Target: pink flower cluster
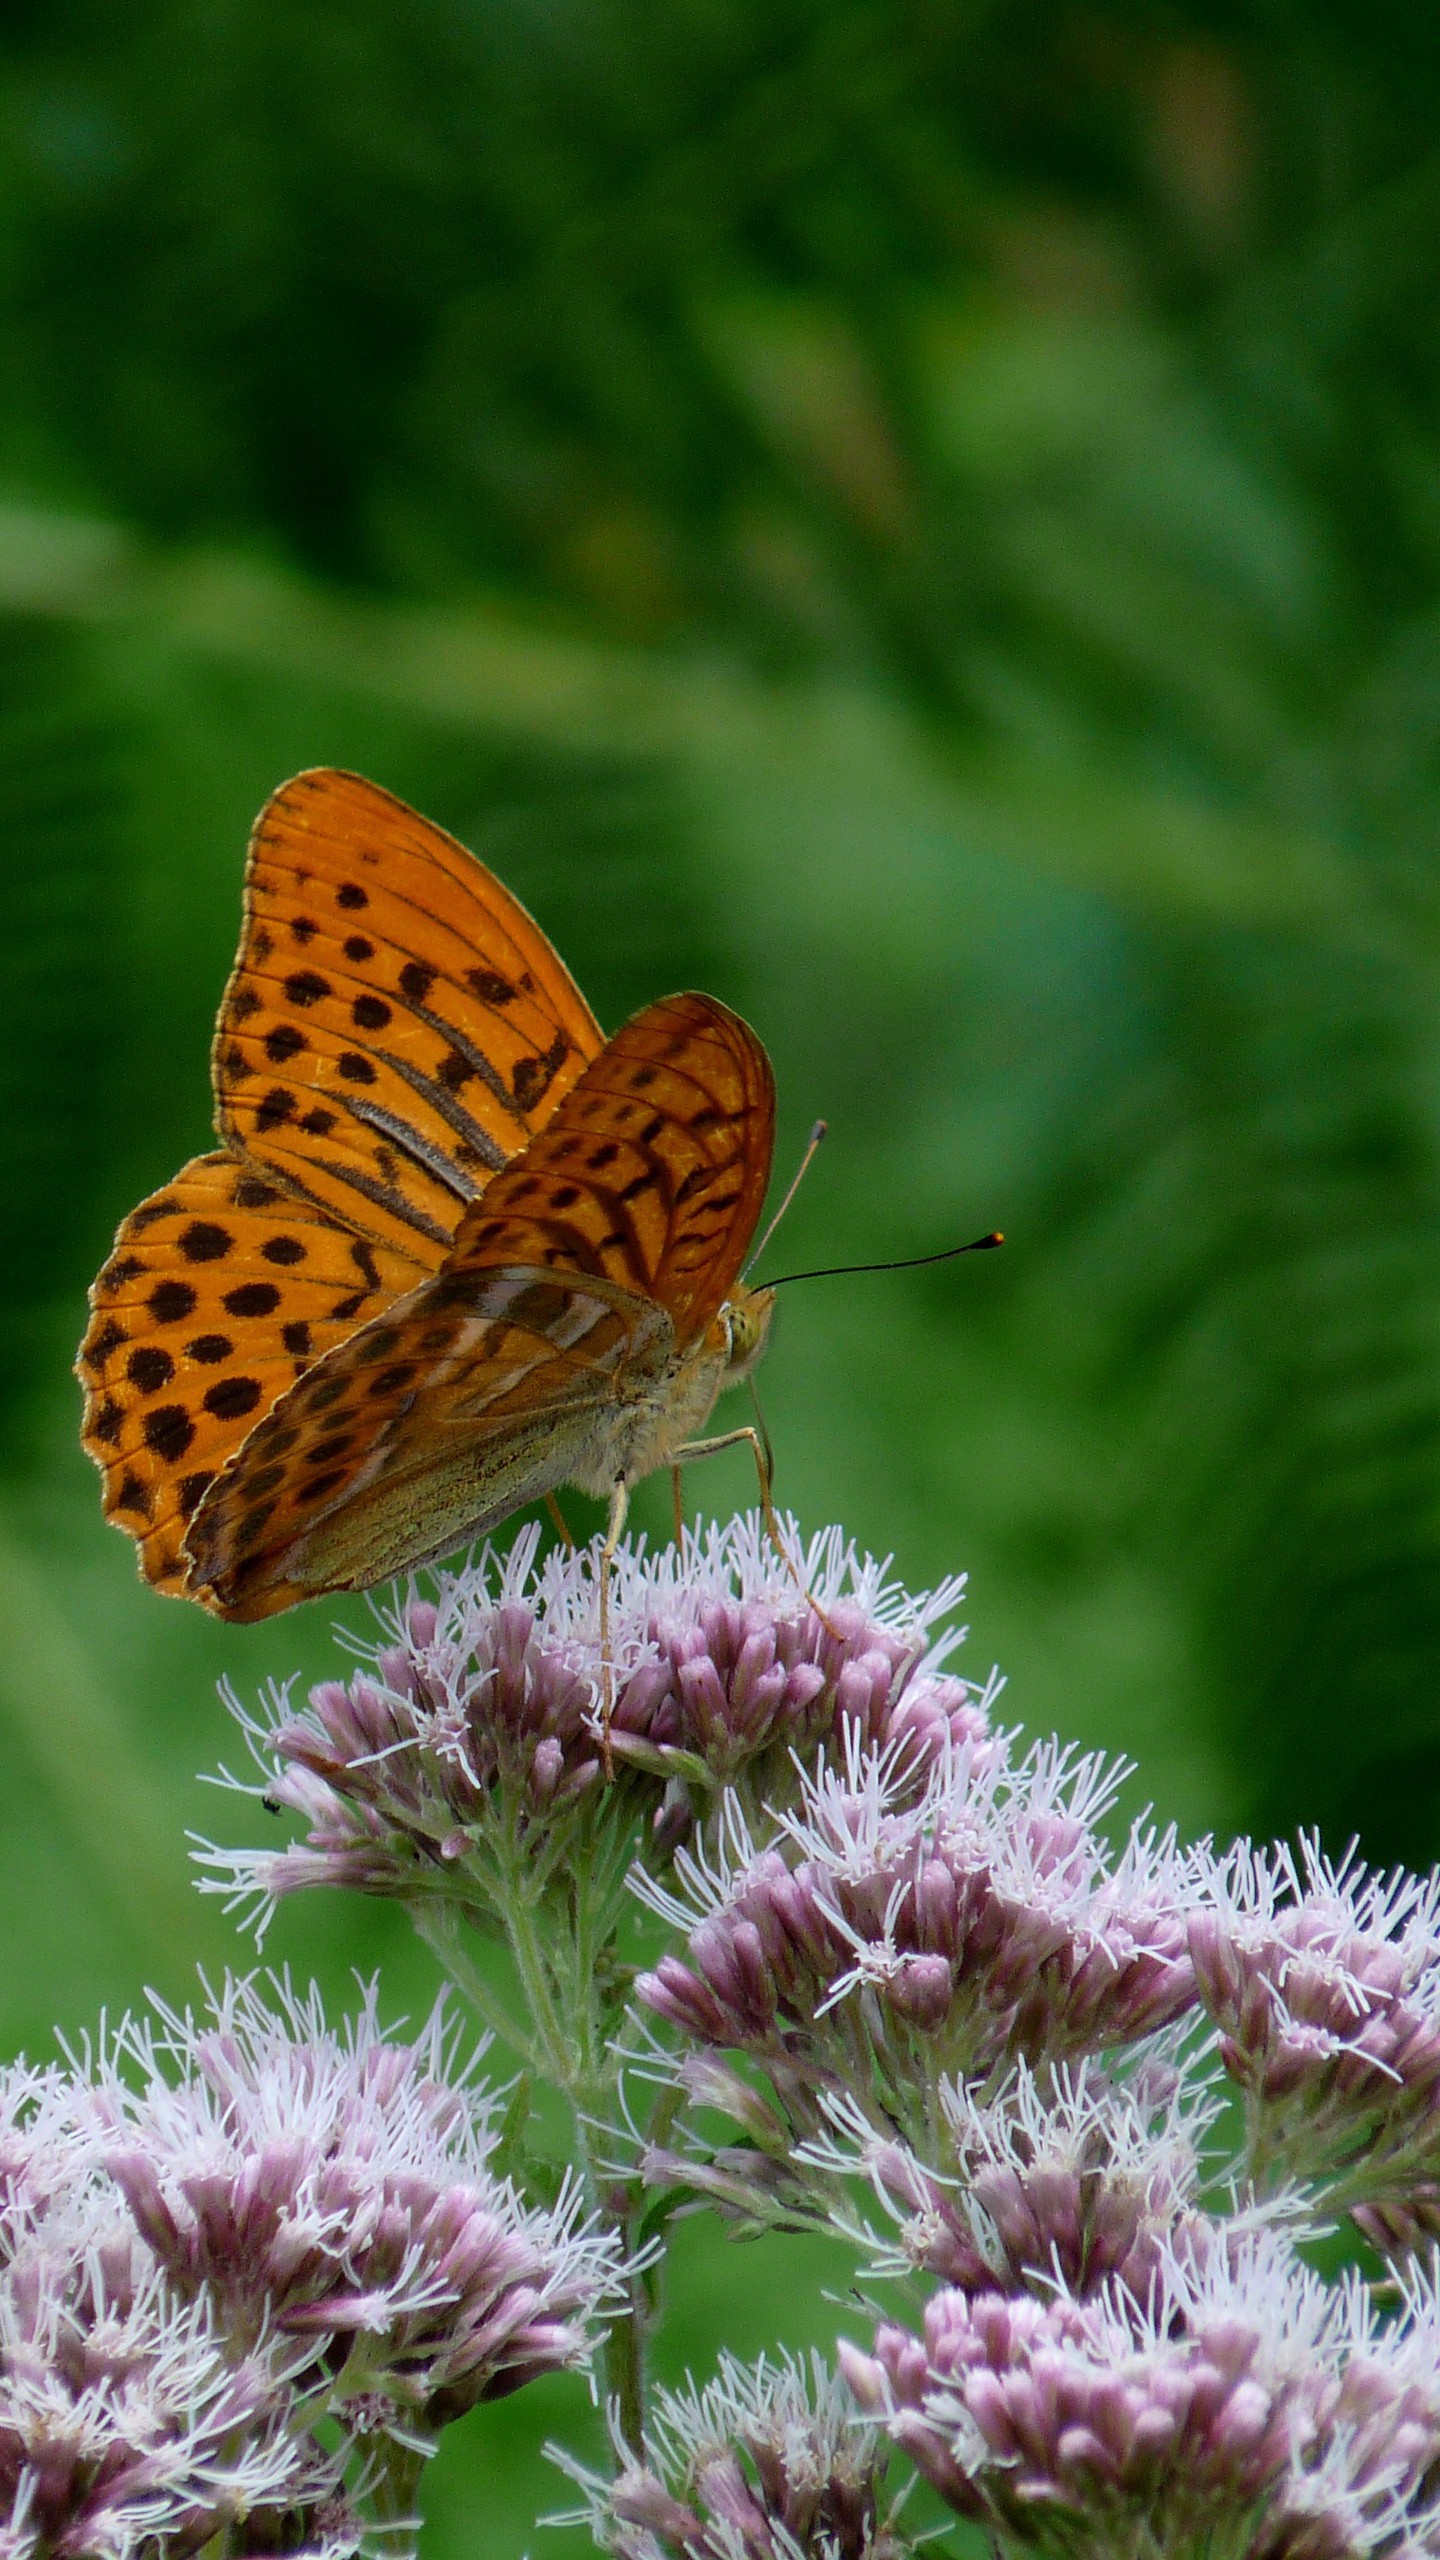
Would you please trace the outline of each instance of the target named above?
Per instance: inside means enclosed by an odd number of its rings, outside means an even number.
[[[0,2545],[7,2554],[129,2560],[134,2553],[187,2555],[242,2518],[248,2549],[285,2548],[339,2560],[365,2538],[362,2510],[343,2488],[355,2440],[427,2450],[441,2425],[476,2402],[585,2359],[619,2271],[618,2247],[584,2220],[572,2194],[548,2212],[529,2211],[489,2168],[491,2106],[461,2069],[438,2012],[413,2044],[382,2035],[372,1993],[344,2035],[328,2029],[316,1999],[229,1983],[201,2024],[160,2011],[151,2026],[126,2022],[90,2071],[8,2074],[0,2096]]]
[[[1165,2251],[1183,2233],[1200,2245],[1201,2142],[1220,2111],[1212,2091],[1193,2080],[1173,2035],[1166,2033],[1108,2066],[1094,2059],[1037,2070],[1021,2059],[986,2098],[962,2083],[942,2082],[937,2093],[940,2141],[934,2166],[869,2124],[854,2100],[831,2101],[832,2136],[805,2148],[814,2165],[868,2177],[895,2233],[874,2259],[878,2275],[920,2271],[968,2293],[1066,2292],[1079,2301],[1118,2283],[1144,2299]]]
[[[206,2302],[183,2303],[104,2191],[89,2185],[34,2218],[6,2221],[0,2292],[0,2532],[7,2555],[64,2555],[64,2560],[125,2560],[141,2550],[185,2554],[242,2523],[254,2537],[337,2559],[360,2548],[360,2521],[341,2492],[341,2464],[299,2423],[286,2353],[278,2340],[238,2354]]]
[[[1401,2321],[1381,2329],[1361,2286],[1328,2286],[1298,2261],[1283,2236],[1258,2232],[1239,2250],[1164,2254],[1145,2301],[1117,2286],[1086,2302],[943,2290],[927,2305],[922,2334],[882,2324],[869,2354],[842,2343],[841,2365],[857,2394],[954,2510],[1041,2551],[1233,2553],[1236,2560],[1342,2560],[1377,2549],[1433,2554],[1440,2549],[1440,2378],[1433,2360],[1433,2302],[1413,2303]]]
[[[11,2560],[130,2560],[133,2554],[187,2555],[244,2520],[254,2537],[334,2560],[359,2551],[361,2524],[342,2493],[343,2462],[322,2449],[301,2415],[293,2381],[295,2350],[276,2336],[258,2338],[247,2351],[230,2340],[207,2299],[186,2299],[157,2266],[102,2165],[89,2085],[60,2070],[36,2071],[21,2063],[0,2074],[0,2547]]]
[[[260,1904],[314,1882],[402,1896],[463,1981],[462,1921],[508,1934],[540,2064],[569,2095],[616,2224],[663,2233],[678,2200],[707,2199],[745,2229],[838,2228],[907,2307],[839,2355],[851,2391],[785,2364],[725,2365],[706,2391],[646,2396],[635,2361],[617,2366],[614,2477],[579,2479],[595,2540],[617,2560],[903,2560],[909,2545],[883,2495],[887,2441],[999,2546],[1101,2560],[1440,2560],[1440,2252],[1440,2071],[1440,1878],[1374,1877],[1352,1859],[1181,1845],[1142,1822],[1109,1836],[1122,1767],[996,1729],[992,1701],[947,1668],[958,1585],[910,1600],[832,1532],[782,1562],[751,1518],[659,1555],[622,1549],[602,1645],[596,1551],[538,1561],[533,1535],[395,1606],[357,1671],[248,1726],[269,1802],[300,1814],[306,1838],[280,1853],[210,1853],[235,1895]],[[260,2382],[277,2357],[279,2404],[419,2444],[456,2411],[578,2358],[623,2269],[569,2199],[538,2217],[492,2178],[487,2111],[466,2091],[435,2023],[416,2047],[390,2045],[367,2012],[347,2046],[285,1993],[279,2019],[242,1986],[203,2026],[127,2029],[87,2102],[97,2175],[175,2316],[213,2323]],[[1316,2211],[1347,2213],[1402,2266],[1387,2298],[1305,2264]],[[0,2134],[0,2211],[31,2212],[54,2086],[37,2080]],[[283,2531],[303,2549],[346,2482],[304,2476]],[[643,1970],[623,1961],[627,1879],[654,1932]],[[640,2288],[613,2332],[623,2349],[644,2327]],[[1234,2142],[1224,2191],[1208,2146],[1224,2123]],[[1244,2101],[1225,2118],[1221,2066]]]
[[[434,1599],[411,1593],[385,1616],[384,1636],[352,1679],[318,1684],[299,1713],[280,1689],[259,1718],[228,1699],[262,1768],[265,1801],[301,1815],[307,1838],[278,1853],[211,1852],[234,1897],[261,1905],[308,1885],[335,1885],[414,1900],[437,1891],[463,1900],[467,1857],[482,1859],[491,1823],[520,1824],[552,1849],[567,1811],[618,1793],[602,1787],[601,1701],[608,1683],[600,1625],[598,1546],[537,1561],[539,1530],[526,1529],[503,1560],[490,1547],[460,1573],[436,1575]],[[642,1541],[622,1547],[614,1562],[609,1645],[611,1762],[632,1781],[618,1796],[617,1816],[632,1825],[643,1810],[663,1847],[723,1788],[752,1806],[793,1786],[793,1760],[848,1732],[919,1760],[987,1734],[989,1697],[942,1668],[960,1633],[949,1627],[962,1583],[911,1599],[886,1583],[885,1569],[829,1531],[803,1547],[792,1525],[793,1572],[774,1554],[757,1513],[652,1558]]]
[[[668,1955],[637,1983],[638,1998],[690,2042],[751,2053],[791,2092],[878,2088],[898,2125],[914,2122],[917,2093],[932,2091],[942,2075],[981,2078],[1023,2054],[1057,2060],[1137,2040],[1181,2015],[1195,2001],[1184,1914],[1193,1893],[1190,1863],[1173,1844],[1137,1828],[1116,1860],[1094,1827],[1119,1773],[1048,1745],[1016,1758],[997,1736],[946,1747],[920,1772],[897,1746],[869,1748],[848,1736],[839,1762],[801,1779],[798,1804],[780,1816],[767,1846],[733,1813],[711,1857],[679,1853],[675,1889],[637,1878],[640,1895],[685,1935],[684,1954]]]
[[[282,1983],[272,2009],[248,1982],[228,1987],[207,2024],[161,2016],[160,2028],[125,2028],[97,2103],[107,2126],[102,2156],[156,2261],[183,2294],[209,2297],[231,2336],[246,2342],[270,2329],[310,2342],[334,2414],[387,2402],[430,2429],[543,2373],[585,2361],[590,2343],[587,2325],[615,2270],[615,2247],[584,2225],[573,2190],[548,2214],[528,2210],[490,2171],[491,2107],[461,2072],[439,2008],[415,2044],[392,2042],[379,2029],[373,1987],[343,2036],[328,2030],[315,1993],[302,2002]],[[138,2064],[142,2085],[136,2094],[117,2066]]]
[[[847,2394],[814,2358],[809,2373],[793,2359],[761,2359],[749,2368],[727,2355],[709,2387],[658,2392],[641,2455],[617,2442],[618,2476],[604,2481],[562,2456],[555,2457],[587,2494],[582,2516],[599,2548],[620,2560],[776,2560],[902,2560],[908,2549],[882,2499],[888,2451],[872,2429],[858,2422]]]
[[[1288,2177],[1322,2178],[1379,2245],[1400,2251],[1440,2241],[1440,1876],[1374,1875],[1352,1856],[1336,1868],[1307,1840],[1298,1860],[1285,1847],[1266,1853],[1241,1840],[1216,1866],[1188,1927],[1199,1995],[1219,2030],[1224,2064],[1246,2095],[1252,2171],[1267,2184]]]

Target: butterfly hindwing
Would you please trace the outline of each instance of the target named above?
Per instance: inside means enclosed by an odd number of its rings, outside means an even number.
[[[435,1267],[467,1205],[545,1121],[601,1044],[599,1026],[535,921],[472,854],[388,793],[356,776],[324,768],[295,777],[272,796],[251,834],[241,949],[223,1001],[213,1054],[219,1130],[235,1148],[274,1168],[322,1210]]]
[[[125,1219],[91,1293],[91,1317],[77,1363],[86,1398],[82,1443],[103,1471],[105,1512],[140,1544],[142,1572],[159,1587],[174,1592],[185,1588],[184,1532],[211,1482],[269,1409],[312,1363],[422,1277],[416,1262],[383,1244],[353,1235],[296,1199],[266,1174],[223,1150],[195,1159]]]
[[[774,1085],[766,1052],[747,1024],[716,999],[694,993],[665,998],[645,1008],[607,1042],[524,1152],[488,1185],[483,1198],[460,1222],[445,1268],[528,1262],[598,1276],[662,1305],[682,1347],[698,1338],[726,1298],[745,1258],[768,1187],[774,1131]]]
[[[464,1538],[480,1534],[565,1479],[615,1397],[618,1373],[659,1375],[673,1348],[673,1330],[661,1309],[610,1285],[540,1268],[449,1271],[429,1280],[332,1352],[285,1397],[217,1481],[192,1522],[188,1542],[195,1579],[230,1617],[262,1617],[321,1590],[362,1587],[422,1563]]]

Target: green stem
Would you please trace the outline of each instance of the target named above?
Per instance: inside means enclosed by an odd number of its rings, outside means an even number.
[[[380,2439],[377,2457],[377,2471],[370,2499],[373,2513],[385,2531],[385,2548],[388,2555],[410,2555],[416,2551],[419,2529],[419,2485],[427,2457],[423,2450],[390,2437]]]
[[[419,1902],[410,1908],[417,1933],[434,1954],[458,1991],[492,2032],[534,2072],[544,2067],[533,2038],[528,2037],[502,2001],[475,1966],[459,1935],[463,1924],[448,1906]]]
[[[596,2156],[595,2137],[614,2124],[615,2074],[599,2013],[597,1958],[606,1892],[596,1890],[591,1861],[582,1855],[576,1862],[566,1945],[543,1948],[535,1929],[535,1912],[529,1896],[512,1885],[506,1908],[507,1933],[550,2077],[564,2095],[571,2109],[576,2159],[588,2205],[617,2236],[628,2261],[634,2250],[635,2199],[627,2183],[608,2177]],[[606,2393],[624,2443],[636,2452],[642,2447],[645,2410],[644,2354],[648,2306],[641,2276],[626,2277],[624,2304],[612,2323],[603,2352]],[[563,1951],[563,1972],[554,1958]]]
[[[556,2004],[553,1982],[535,1926],[535,1911],[518,1858],[510,1863],[501,1917],[530,2016],[539,2064],[575,2108],[577,2101],[576,2055],[571,2021],[562,2019]]]

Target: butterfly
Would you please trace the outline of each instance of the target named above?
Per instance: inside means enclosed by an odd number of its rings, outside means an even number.
[[[320,1593],[365,1588],[433,1560],[566,1483],[607,1499],[612,1552],[633,1484],[652,1470],[745,1438],[751,1430],[698,1439],[721,1390],[745,1377],[763,1350],[774,1298],[739,1278],[770,1181],[774,1079],[758,1036],[717,998],[689,992],[651,1002],[608,1040],[539,925],[475,856],[381,788],[353,774],[319,768],[284,783],[263,808],[249,842],[240,951],[220,1008],[212,1060],[219,1148],[195,1158],[125,1219],[93,1288],[77,1369],[86,1395],[82,1441],[102,1472],[105,1514],[137,1542],[143,1577],[230,1620],[258,1620]]]

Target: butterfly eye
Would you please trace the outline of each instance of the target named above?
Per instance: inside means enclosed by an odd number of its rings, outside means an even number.
[[[742,1371],[752,1362],[762,1345],[768,1326],[771,1305],[767,1298],[756,1295],[741,1301],[730,1301],[723,1311],[727,1334],[727,1364],[731,1369]]]

